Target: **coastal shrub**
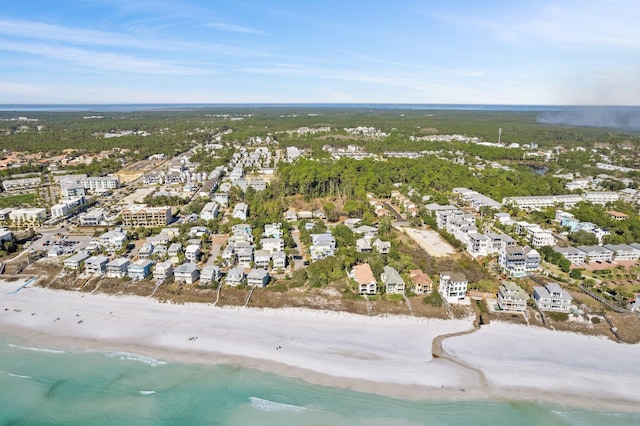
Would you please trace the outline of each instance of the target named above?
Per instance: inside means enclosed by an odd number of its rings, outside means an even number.
[[[268,286],[267,289],[273,292],[280,293],[286,292],[288,289],[286,285],[282,284],[276,284],[278,285]]]
[[[599,324],[601,323],[601,319],[598,317],[595,316],[591,318],[591,322],[594,324]]]
[[[442,307],[444,302],[443,301],[438,291],[434,290],[431,294],[425,297],[424,297],[422,302],[423,304],[427,304],[436,307]]]
[[[399,294],[389,294],[385,297],[388,301],[399,302],[400,302],[404,300],[403,295]]]
[[[569,313],[559,312],[547,312],[549,313],[544,314],[549,318],[555,321],[562,322],[567,321],[569,317]]]

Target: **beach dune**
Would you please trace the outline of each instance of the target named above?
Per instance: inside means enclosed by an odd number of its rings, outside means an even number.
[[[605,408],[636,410],[640,397],[640,368],[633,360],[640,352],[638,345],[622,345],[604,339],[514,325],[494,323],[474,333],[443,339],[443,357],[432,357],[432,344],[435,337],[473,330],[472,319],[443,320],[398,316],[370,317],[351,314],[300,309],[221,308],[203,304],[169,304],[146,298],[126,296],[93,295],[28,287],[9,295],[16,285],[4,283],[0,285],[0,323],[5,334],[32,346],[79,351],[124,351],[169,361],[220,363],[256,368],[321,384],[412,399],[505,398],[562,402],[593,408],[596,400]],[[581,401],[581,396],[588,396],[590,400]]]

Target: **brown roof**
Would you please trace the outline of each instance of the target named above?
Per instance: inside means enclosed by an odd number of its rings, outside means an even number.
[[[360,284],[364,284],[374,282],[376,282],[374,275],[369,264],[360,264],[354,266],[353,269],[355,280]]]
[[[624,218],[628,217],[628,215],[621,212],[613,211],[606,211],[606,213],[612,216],[617,217],[624,217]]]
[[[419,269],[415,269],[410,271],[409,276],[413,282],[417,284],[428,285],[432,285],[433,283],[432,279],[425,273]]]

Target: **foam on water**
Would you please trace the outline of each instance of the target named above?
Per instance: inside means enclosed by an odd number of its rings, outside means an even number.
[[[157,393],[156,391],[150,390],[141,390],[138,392],[142,395],[152,395]]]
[[[15,374],[11,373],[8,373],[9,376],[14,377],[26,379],[32,379],[32,376],[24,375]]]
[[[304,407],[276,402],[256,397],[249,397],[252,407],[262,411],[271,412],[281,412],[285,411],[294,412],[301,412],[307,409]]]
[[[166,362],[158,360],[153,358],[135,354],[126,352],[105,352],[105,355],[112,358],[119,358],[123,360],[132,360],[142,362],[149,365],[153,367],[166,364]]]
[[[25,347],[17,345],[12,344],[8,344],[9,347],[25,350],[48,353],[57,354],[65,354],[65,351],[49,349],[44,348],[30,347]]]

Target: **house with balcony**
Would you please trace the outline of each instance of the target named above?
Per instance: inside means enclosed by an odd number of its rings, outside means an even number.
[[[183,251],[182,249],[182,245],[179,243],[172,243],[169,247],[167,252],[169,257],[169,258],[173,264],[177,264],[180,263],[180,256]]]
[[[433,292],[433,282],[431,278],[425,273],[419,269],[410,270],[409,277],[414,283],[413,290],[416,295],[430,294]]]
[[[609,262],[613,260],[614,251],[608,249],[604,247],[595,245],[593,246],[582,245],[577,247],[577,248],[585,253],[587,262]]]
[[[374,276],[369,264],[359,264],[354,266],[349,275],[351,279],[355,280],[358,286],[358,294],[365,295],[372,295],[376,294],[377,290],[377,282]]]
[[[198,244],[190,244],[186,247],[185,252],[185,259],[189,262],[196,263],[200,260],[201,254],[200,245]]]
[[[630,245],[622,244],[607,244],[602,247],[604,248],[612,252],[613,252],[613,260],[617,261],[622,260],[638,260],[640,257],[640,250]]]
[[[474,258],[487,256],[489,253],[490,245],[492,241],[489,237],[479,233],[475,232],[470,232],[467,236],[467,252]]]
[[[506,281],[498,287],[498,306],[503,311],[526,311],[527,307],[527,301],[529,298],[528,294],[519,286],[514,282]]]
[[[287,257],[284,251],[279,251],[271,254],[272,258],[272,266],[274,270],[282,270],[286,269],[287,265]]]
[[[110,278],[122,278],[127,275],[128,267],[130,263],[129,259],[120,257],[122,258],[117,258],[111,261],[106,264],[106,276]]]
[[[138,258],[141,259],[148,259],[153,255],[154,251],[154,246],[152,243],[146,242],[148,243],[143,244],[139,251],[138,252]]]
[[[92,256],[86,259],[84,263],[86,273],[96,276],[100,276],[106,272],[106,266],[109,261],[108,257],[99,255],[97,256]]]
[[[199,271],[196,264],[192,263],[185,262],[174,269],[174,278],[176,282],[184,282],[187,284],[193,284],[199,279],[200,275]]]
[[[261,245],[263,250],[267,250],[270,252],[284,251],[285,244],[284,239],[280,238],[262,238],[261,241]]]
[[[234,208],[232,213],[232,217],[238,219],[242,220],[246,220],[248,216],[248,205],[245,203],[238,203]]]
[[[254,261],[254,252],[253,247],[249,246],[250,247],[241,247],[236,250],[237,260],[237,266],[244,268],[249,268],[253,265],[250,264]]]
[[[221,269],[217,266],[212,265],[208,265],[202,269],[200,276],[200,282],[202,285],[211,284],[215,282],[220,282],[222,275]]]
[[[378,238],[377,238],[373,241],[372,245],[373,249],[375,249],[377,253],[384,254],[389,254],[389,253],[391,249],[391,242],[387,241],[383,241]]]
[[[236,286],[242,284],[244,281],[246,276],[244,272],[243,268],[233,268],[228,271],[226,278],[226,285]]]
[[[362,253],[371,253],[373,249],[371,244],[370,239],[364,237],[356,240],[355,244],[357,244],[355,248],[357,252]]]
[[[572,310],[572,296],[555,282],[549,282],[543,287],[534,286],[534,299],[538,308],[542,311],[564,312],[567,313]]]
[[[455,272],[441,272],[440,277],[439,286],[438,290],[442,298],[446,300],[449,303],[459,303],[465,299],[468,286],[468,281],[464,274]]]
[[[167,279],[173,275],[173,266],[171,260],[167,260],[156,265],[153,270],[153,279],[157,281],[161,282]]]
[[[151,275],[151,268],[154,262],[144,259],[143,259],[130,263],[127,270],[127,275],[135,281],[142,280]]]
[[[115,229],[104,233],[98,237],[98,241],[109,253],[113,253],[123,247],[127,240],[127,236],[125,232],[124,233],[120,227]]]
[[[585,263],[586,259],[586,253],[578,248],[572,247],[562,247],[554,246],[553,251],[560,254],[565,258],[575,265],[581,265]]]
[[[309,250],[313,261],[315,261],[329,257],[334,255],[336,248],[336,243],[335,239],[332,235],[328,233],[322,234],[311,234],[312,244]]]
[[[264,269],[268,268],[269,264],[271,260],[271,252],[268,250],[256,250],[254,253],[254,263],[255,267]]]
[[[381,275],[381,280],[385,286],[385,290],[387,294],[404,294],[405,290],[405,283],[403,279],[400,275],[397,270],[389,266],[384,266],[383,271]]]
[[[85,260],[89,258],[89,254],[84,251],[81,251],[64,260],[63,264],[66,269],[73,270],[79,270],[84,263]]]
[[[252,269],[247,276],[247,284],[251,286],[260,287],[265,287],[268,283],[270,279],[269,273],[264,269]]]
[[[514,247],[507,247],[499,252],[498,263],[502,271],[511,276],[517,278],[525,277],[531,275],[539,270],[541,257],[537,251],[527,246],[523,248],[518,246]]]

